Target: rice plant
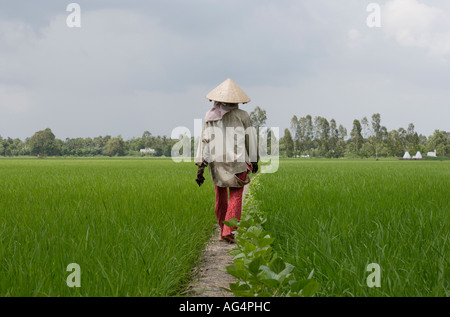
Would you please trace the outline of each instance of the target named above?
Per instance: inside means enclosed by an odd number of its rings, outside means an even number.
[[[316,296],[449,296],[449,235],[450,213],[449,197],[450,191],[450,166],[448,162],[406,161],[326,160],[283,160],[277,173],[263,175],[260,179],[261,186],[255,189],[257,198],[267,216],[265,227],[275,238],[275,247],[284,259],[295,266],[300,276],[306,276],[313,268],[315,279],[322,285]],[[371,273],[367,268],[370,263],[377,263],[381,270],[379,287],[368,287],[367,279]]]
[[[192,164],[183,163],[175,164],[171,160],[143,159],[1,159],[0,167],[0,296],[176,296],[180,294],[191,276],[191,270],[198,260],[200,251],[210,236],[215,224],[213,191],[211,182],[199,188],[195,182],[195,169]],[[81,271],[81,287],[68,287],[66,280],[70,273],[66,267],[71,263],[79,264]]]

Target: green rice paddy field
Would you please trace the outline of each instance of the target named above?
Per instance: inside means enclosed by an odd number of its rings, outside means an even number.
[[[206,186],[199,189],[194,180],[196,171],[193,164],[174,164],[171,160],[95,159],[1,159],[0,167],[0,296],[174,296],[182,290],[198,260],[199,253],[212,232],[215,223],[213,189]],[[81,287],[68,288],[66,281],[71,272],[65,272],[69,263],[79,263],[81,272]]]
[[[0,296],[173,296],[182,295],[194,267],[199,264],[199,254],[212,234],[216,221],[214,214],[214,191],[208,174],[205,183],[200,189],[194,181],[196,170],[193,163],[174,163],[169,159],[31,159],[0,159]],[[268,218],[265,227],[276,238],[274,246],[286,261],[296,266],[296,274],[305,277],[314,269],[314,277],[321,286],[316,296],[449,296],[449,221],[450,161],[435,161],[311,160],[282,160],[278,173],[261,175],[255,194]],[[381,268],[381,287],[369,288],[366,284],[368,263],[378,263]],[[69,263],[78,263],[81,269],[81,287],[69,288],[65,282],[69,274],[66,269]]]
[[[448,161],[418,161],[330,160],[294,161],[282,161],[278,173],[262,175],[256,195],[268,217],[265,227],[276,239],[276,248],[286,261],[296,266],[297,275],[305,277],[314,269],[314,277],[321,285],[317,296],[449,296],[450,273],[449,269],[450,199],[450,165]],[[365,271],[369,263],[377,263],[380,267],[380,287],[369,288],[365,279],[373,272]]]

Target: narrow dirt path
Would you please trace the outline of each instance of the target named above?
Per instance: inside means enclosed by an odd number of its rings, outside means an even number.
[[[226,267],[233,263],[232,257],[228,252],[236,246],[234,244],[230,244],[224,241],[219,241],[220,235],[220,228],[217,226],[215,233],[210,240],[203,252],[203,259],[201,265],[194,274],[195,278],[191,283],[189,296],[196,297],[235,297],[232,293],[228,292],[220,287],[229,288],[229,284],[235,282],[235,278],[226,272]],[[248,186],[245,186],[243,196],[243,203],[245,203],[245,198],[248,191]]]

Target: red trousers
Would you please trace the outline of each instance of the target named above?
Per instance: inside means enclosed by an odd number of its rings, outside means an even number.
[[[243,192],[244,188],[237,188],[229,187],[229,199],[228,196],[228,188],[215,186],[216,201],[215,204],[215,211],[221,231],[221,237],[229,236],[233,236],[232,231],[236,230],[236,226],[231,228],[223,224],[223,221],[227,221],[236,217],[239,221],[241,217],[242,204]],[[247,175],[247,172],[243,172],[237,175],[240,179],[244,181]]]

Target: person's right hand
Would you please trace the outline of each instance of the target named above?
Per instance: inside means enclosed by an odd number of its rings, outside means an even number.
[[[196,181],[199,187],[202,185],[205,179],[203,175],[204,171],[204,167],[198,167],[197,173],[197,177]]]

